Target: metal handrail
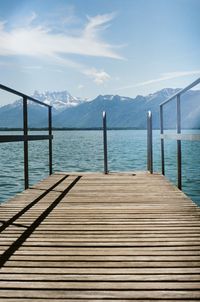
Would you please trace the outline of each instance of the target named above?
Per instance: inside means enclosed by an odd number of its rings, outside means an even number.
[[[185,134],[183,136],[181,133],[181,95],[183,94],[200,83],[200,78],[199,78],[193,82],[170,97],[167,100],[160,104],[160,128],[161,150],[161,164],[162,174],[165,175],[165,164],[164,143],[164,139],[166,138],[170,139],[168,138],[176,139],[177,141],[177,178],[178,182],[177,185],[179,189],[182,189],[182,155],[181,140],[187,140],[187,136],[188,136],[188,140],[199,140],[199,135],[193,135],[193,136]],[[164,127],[163,114],[164,106],[168,103],[176,98],[176,114],[177,112],[176,119],[176,136],[173,134],[168,134],[166,137],[164,134]]]
[[[182,89],[170,97],[165,101],[160,104],[160,106],[162,106],[166,104],[172,100],[179,95],[181,95],[195,86],[200,83],[200,78],[199,78],[193,82],[189,85]]]
[[[11,142],[19,142],[23,141],[24,143],[24,186],[26,190],[29,186],[29,168],[28,147],[28,141],[43,140],[49,140],[49,173],[51,176],[52,172],[52,141],[53,137],[52,132],[52,106],[51,106],[40,101],[30,96],[13,89],[4,85],[0,84],[0,89],[21,97],[23,100],[23,135],[0,135],[0,143]],[[48,135],[28,135],[28,100],[32,101],[40,105],[44,106],[48,108]]]
[[[2,89],[3,90],[19,96],[23,98],[26,98],[30,100],[43,106],[49,107],[53,107],[36,99],[30,96],[20,92],[4,85],[0,84],[0,89]]]

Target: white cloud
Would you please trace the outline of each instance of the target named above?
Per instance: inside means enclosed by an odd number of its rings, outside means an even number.
[[[107,23],[113,19],[114,15],[112,14],[105,14],[90,18],[80,34],[75,36],[63,33],[54,33],[52,29],[41,26],[31,26],[31,24],[26,27],[17,27],[10,30],[6,30],[5,25],[2,21],[0,27],[0,55],[22,55],[39,57],[44,56],[59,56],[69,54],[74,54],[92,56],[113,58],[114,59],[121,59],[121,56],[114,51],[114,47],[100,39],[98,35],[99,30],[104,30]],[[31,23],[36,17],[35,13],[30,19]]]
[[[103,70],[99,71],[94,68],[87,70],[84,71],[84,75],[85,74],[91,78],[92,78],[92,79],[95,83],[99,85],[103,84],[111,78],[109,74]]]
[[[167,80],[183,77],[185,76],[200,75],[200,70],[195,70],[191,71],[178,71],[166,73],[161,74],[161,76],[159,78],[153,79],[146,81],[135,84],[133,84],[121,87],[116,89],[118,92],[118,90],[122,90],[126,89],[139,87],[148,85],[161,82]]]
[[[84,85],[80,84],[79,86],[78,84],[78,89],[80,90],[84,88]]]
[[[97,31],[104,30],[109,26],[108,22],[112,20],[115,16],[117,14],[113,13],[109,13],[111,14],[98,15],[94,17],[87,17],[89,22],[88,23],[85,28],[84,33],[85,37],[91,38],[95,38],[96,34]]]

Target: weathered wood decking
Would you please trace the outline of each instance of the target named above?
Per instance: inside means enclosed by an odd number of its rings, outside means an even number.
[[[93,174],[77,174],[71,175],[55,174],[0,206],[0,253],[0,301],[38,301],[100,301],[105,300],[109,301],[122,300],[149,301],[154,300],[161,301],[200,301],[200,209],[180,191],[169,183],[163,176],[137,173],[136,175],[126,174],[113,174],[109,175]]]

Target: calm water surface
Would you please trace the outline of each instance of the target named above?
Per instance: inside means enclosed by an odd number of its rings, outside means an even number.
[[[53,167],[54,171],[103,171],[103,160],[102,131],[54,131],[53,150]],[[108,165],[110,171],[131,171],[146,170],[146,130],[112,130],[108,132]],[[23,143],[5,143],[0,145],[0,201],[4,201],[19,192],[23,190]],[[196,202],[200,205],[200,142],[186,142],[182,142],[183,172],[183,190]],[[48,175],[48,141],[29,142],[30,176],[30,185],[35,183]],[[166,176],[176,184],[176,141],[166,140],[165,146]],[[154,171],[161,172],[160,161],[160,147],[159,132],[154,130]],[[4,131],[0,134],[6,134]]]

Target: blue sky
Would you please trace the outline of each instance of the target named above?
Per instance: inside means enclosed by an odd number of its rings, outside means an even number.
[[[93,98],[99,94],[116,94],[133,97],[139,94],[144,95],[166,87],[183,87],[200,76],[200,62],[199,58],[200,48],[200,0],[194,0],[56,0],[1,0],[0,19],[0,82],[31,95],[36,90],[42,91],[67,90],[74,96]],[[1,98],[1,104],[7,102],[8,98]]]

